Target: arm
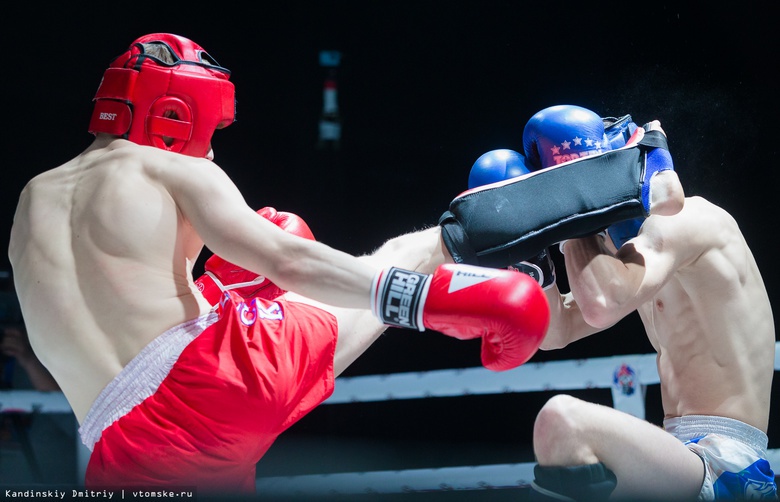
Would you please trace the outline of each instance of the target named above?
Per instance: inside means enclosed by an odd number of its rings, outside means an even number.
[[[271,300],[283,294],[288,301],[313,305],[334,315],[338,320],[339,333],[334,362],[334,369],[337,375],[341,373],[375,341],[388,328],[368,309],[340,308],[318,302],[295,293],[285,292],[267,279],[224,260],[214,253],[204,264],[206,273],[197,280],[196,284],[210,304],[217,305],[223,290],[233,290],[246,299],[261,298]],[[372,253],[359,258],[382,268],[394,265],[424,273],[433,273],[438,266],[448,261],[440,236],[440,227],[432,227],[421,231],[409,233],[390,239]],[[273,208],[266,207],[256,212],[287,232],[311,240],[316,239],[303,219],[293,213],[278,212]]]
[[[429,274],[434,272],[438,266],[447,263],[453,263],[452,258],[447,251],[441,238],[441,227],[435,226],[418,231],[412,232],[395,237],[388,240],[370,254],[359,258],[375,267],[381,268],[392,266],[398,266],[406,269]]]
[[[588,324],[585,320],[580,309],[571,292],[562,295],[556,284],[545,291],[550,309],[550,326],[540,348],[542,350],[560,349],[580,339],[603,330],[602,328],[596,328]]]
[[[339,306],[357,308],[369,308],[371,283],[378,268],[347,254],[317,242],[295,237],[265,219],[248,206],[236,186],[222,170],[210,161],[180,156],[175,158],[168,164],[159,168],[155,173],[168,190],[185,219],[212,251],[226,260],[263,275],[283,289],[293,291],[316,300]]]
[[[393,249],[404,239],[386,244],[386,249],[369,258],[360,259],[318,243],[289,234],[250,209],[238,190],[225,174],[209,161],[175,157],[168,162],[179,164],[179,169],[160,169],[158,174],[167,181],[166,186],[185,219],[209,247],[223,259],[244,268],[265,275],[281,288],[332,306],[354,308],[369,308],[384,324],[422,331],[429,329],[460,339],[482,338],[482,362],[488,369],[499,371],[513,368],[527,361],[539,347],[549,322],[549,309],[539,284],[528,276],[516,272],[448,264],[434,266],[446,258],[439,239],[439,229],[419,232],[426,237],[418,240],[425,253],[414,261],[413,268],[428,269],[435,267],[433,275],[392,267],[381,267],[377,264],[398,251]]]
[[[565,261],[572,293],[585,321],[596,328],[605,329],[611,326],[652,298],[659,291],[678,268],[678,258],[673,251],[674,247],[668,237],[675,226],[672,220],[679,216],[669,217],[651,216],[644,224],[640,233],[617,251],[598,235],[567,241],[564,249]]]

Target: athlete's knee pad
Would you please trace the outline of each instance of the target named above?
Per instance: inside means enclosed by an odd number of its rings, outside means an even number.
[[[596,463],[569,467],[557,466],[542,466],[538,464],[534,466],[534,474],[535,478],[532,484],[531,500],[538,500],[603,501],[607,500],[616,486],[617,482],[615,474],[602,463]]]

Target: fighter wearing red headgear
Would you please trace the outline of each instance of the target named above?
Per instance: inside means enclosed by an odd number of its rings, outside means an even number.
[[[88,130],[93,133],[101,132],[121,136],[137,144],[148,145],[196,157],[205,157],[209,151],[211,138],[215,129],[227,127],[235,120],[234,85],[229,81],[230,71],[222,67],[199,45],[183,37],[171,34],[159,33],[144,36],[135,40],[127,51],[112,61],[105,73],[95,96],[95,106]]]
[[[330,395],[336,377],[391,325],[419,330],[434,330],[459,339],[482,339],[482,363],[492,370],[512,369],[534,355],[546,329],[550,313],[542,290],[534,280],[514,272],[450,264],[437,227],[393,238],[371,254],[357,258],[315,241],[290,234],[249,207],[237,187],[214,162],[210,142],[214,130],[234,120],[234,92],[226,71],[193,42],[168,33],[141,37],[109,67],[98,90],[90,128],[96,138],[84,152],[64,164],[32,178],[20,196],[8,249],[21,305],[33,349],[58,382],[78,418],[83,442],[93,449],[87,469],[87,487],[194,486],[201,490],[253,491],[255,465],[278,435]],[[287,293],[272,300],[225,291],[215,307],[200,293],[192,277],[193,266],[205,245],[219,257],[214,259],[262,276]]]

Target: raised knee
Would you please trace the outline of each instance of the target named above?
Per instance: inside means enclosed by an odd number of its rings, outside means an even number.
[[[533,434],[534,450],[539,463],[556,462],[560,450],[568,448],[568,445],[580,443],[578,430],[577,411],[580,407],[581,401],[569,395],[559,394],[548,400],[539,412],[535,421]]]
[[[572,426],[570,418],[575,411],[579,400],[571,396],[564,394],[558,394],[549,399],[540,410],[537,416],[535,424],[535,432],[544,433],[552,428],[553,432],[564,430]]]

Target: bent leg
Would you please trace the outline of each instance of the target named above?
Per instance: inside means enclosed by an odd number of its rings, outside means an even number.
[[[386,267],[393,266],[428,274],[433,273],[439,265],[446,263],[453,263],[453,259],[447,250],[442,239],[441,227],[435,226],[426,229],[408,233],[390,239],[369,255],[361,256],[361,259],[380,267]]]
[[[436,226],[420,231],[408,233],[391,239],[370,254],[359,258],[381,267],[393,266],[428,274],[433,273],[439,265],[452,260],[442,242],[440,227]],[[339,375],[376,341],[388,327],[380,321],[368,310],[338,308],[320,303],[293,293],[286,293],[286,300],[313,305],[334,315],[337,319],[339,332],[334,363],[334,372]]]
[[[368,309],[352,309],[330,306],[288,291],[284,296],[287,301],[309,304],[328,312],[334,316],[338,324],[338,336],[334,358],[334,375],[338,376],[373,344],[388,327],[382,323]]]
[[[699,492],[704,478],[704,466],[702,460],[673,436],[653,424],[609,407],[586,402],[566,395],[558,395],[549,400],[537,415],[533,434],[534,450],[538,463],[543,466],[572,466],[602,463],[617,475],[617,487],[614,493],[614,498],[667,499],[694,499]]]

